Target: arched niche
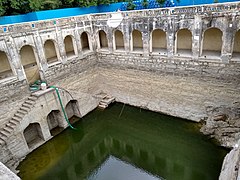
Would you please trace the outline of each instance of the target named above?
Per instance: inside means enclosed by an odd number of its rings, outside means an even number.
[[[154,52],[162,54],[166,54],[167,52],[167,47],[166,36],[166,32],[162,31],[164,30],[158,29],[156,29],[152,31],[151,42],[151,48],[152,46],[151,52]]]
[[[89,50],[90,50],[89,40],[88,35],[86,32],[83,32],[81,35],[81,39],[82,51],[85,52]]]
[[[73,123],[73,121],[75,122],[74,118],[72,117],[77,117],[79,118],[81,117],[79,109],[78,102],[77,100],[70,100],[67,104],[65,108],[65,109],[67,116],[71,123]],[[71,119],[72,118],[72,121]]]
[[[20,51],[21,62],[25,72],[28,83],[34,83],[35,81],[40,79],[40,75],[39,70],[36,59],[34,51],[31,45],[26,45],[22,47]]]
[[[240,30],[239,30],[235,33],[234,40],[233,48],[232,57],[234,59],[238,59],[240,62]]]
[[[222,44],[222,36],[223,34],[221,30],[217,28],[210,28],[206,30],[205,31],[203,36],[202,45],[202,56],[206,58],[220,58],[221,54]]]
[[[143,45],[142,34],[141,32],[137,30],[133,30],[132,35],[132,50],[135,51],[143,51]]]
[[[115,39],[115,49],[118,50],[124,50],[124,41],[123,34],[120,30],[116,30],[114,33]]]
[[[32,123],[28,125],[25,129],[23,133],[24,135],[24,137],[29,148],[30,149],[34,149],[38,146],[43,142],[44,142],[44,139],[41,127],[40,127],[39,123]]]
[[[44,44],[45,57],[47,61],[48,64],[50,64],[58,61],[59,57],[58,59],[59,55],[57,53],[54,42],[51,40],[47,40]]]
[[[47,121],[50,132],[52,136],[55,136],[56,135],[63,130],[63,122],[64,120],[59,110],[52,110],[47,116]]]
[[[190,30],[186,29],[181,29],[177,31],[176,36],[176,54],[177,54],[181,56],[192,56],[192,34]]]
[[[65,37],[64,40],[65,49],[66,55],[68,58],[75,56],[76,54],[73,42],[73,40],[72,36],[69,35]]]
[[[102,49],[108,49],[108,42],[106,33],[102,30],[100,30],[98,34],[99,34],[99,47]]]
[[[0,52],[0,80],[5,79],[5,78],[13,76],[13,74],[8,58],[5,52],[1,51]]]

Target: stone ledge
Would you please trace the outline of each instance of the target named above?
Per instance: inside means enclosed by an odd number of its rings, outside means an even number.
[[[54,88],[49,88],[45,90],[40,90],[31,94],[34,96],[39,97],[43,95],[48,93],[49,92],[54,91]]]
[[[20,178],[9,169],[2,163],[0,161],[0,179],[3,180],[20,180]]]

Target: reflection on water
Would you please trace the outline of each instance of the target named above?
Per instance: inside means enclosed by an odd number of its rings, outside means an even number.
[[[131,165],[112,156],[110,156],[101,166],[100,168],[99,168],[91,174],[88,178],[88,180],[112,180],[110,179],[119,180],[161,180],[162,178],[154,176],[145,172],[145,171],[135,167]]]
[[[118,103],[103,111],[96,110],[92,112],[73,125],[79,129],[77,131],[67,129],[63,132],[27,156],[27,158],[22,162],[18,168],[20,171],[19,176],[23,179],[32,179],[53,180],[62,179],[67,180],[82,179],[99,177],[94,175],[100,167],[104,167],[105,163],[114,173],[110,175],[116,175],[115,179],[117,179],[117,173],[119,168],[112,170],[110,166],[116,159],[108,158],[113,156],[116,157],[120,166],[127,171],[134,171],[134,167],[138,170],[140,169],[146,171],[154,177],[162,177],[168,180],[211,180],[218,179],[223,159],[227,152],[225,149],[218,147],[199,132],[198,126],[194,123],[171,117],[129,106],[125,106],[123,112],[121,112],[123,105]],[[99,172],[102,176],[107,175],[106,170]]]

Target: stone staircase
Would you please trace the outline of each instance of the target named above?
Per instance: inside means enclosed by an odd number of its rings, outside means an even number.
[[[4,127],[0,129],[0,146],[3,146],[8,138],[12,133],[23,118],[31,109],[35,104],[38,97],[36,95],[32,94],[21,106],[19,110],[17,110],[17,111],[9,122]]]
[[[110,104],[114,102],[115,101],[115,97],[109,96],[111,95],[107,95],[105,96],[104,96],[102,100],[100,102],[98,106],[99,108],[104,109],[108,107],[109,105]]]

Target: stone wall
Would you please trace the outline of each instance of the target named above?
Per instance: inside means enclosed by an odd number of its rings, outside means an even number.
[[[19,125],[15,128],[14,132],[6,141],[6,145],[1,147],[0,152],[0,160],[10,167],[15,167],[17,162],[20,160],[30,152],[52,138],[47,120],[48,115],[54,110],[60,111],[61,117],[64,117],[56,94],[54,90],[48,91],[46,93],[41,91],[37,92],[38,99],[37,99],[35,104],[28,113],[28,114],[24,116]],[[95,86],[96,82],[96,78],[97,74],[95,69],[92,68],[84,71],[80,71],[73,76],[69,76],[63,77],[56,82],[51,82],[55,85],[60,88],[60,93],[62,100],[64,108],[66,108],[67,103],[71,100],[75,100],[79,108],[80,113],[81,117],[85,115],[89,112],[96,108],[100,100],[100,99],[94,97],[99,91]],[[40,132],[42,135],[42,140],[30,147],[27,143],[30,138],[34,138],[36,134],[30,132],[32,130],[25,132],[26,128],[33,123],[40,125]],[[59,123],[60,127],[66,128],[68,125],[64,118],[62,118]],[[28,136],[29,133],[31,134]]]
[[[12,70],[12,76],[0,80],[0,131],[6,125],[30,94],[28,87],[34,74],[29,74],[27,68],[21,61],[25,54],[20,51],[26,47],[30,48],[37,66],[40,79],[60,88],[65,107],[72,98],[77,101],[81,116],[85,115],[96,107],[100,100],[95,95],[102,91],[106,92],[116,97],[117,101],[163,113],[199,122],[201,120],[205,121],[202,131],[216,138],[225,146],[232,147],[239,138],[239,122],[240,82],[240,55],[234,44],[236,42],[235,35],[240,32],[240,18],[239,13],[240,3],[234,3],[187,7],[171,8],[89,15],[4,26],[0,26],[0,50],[6,54]],[[0,160],[11,165],[48,140],[52,138],[47,121],[47,116],[53,110],[61,111],[55,93],[51,91],[38,97],[37,102],[16,127],[0,150]],[[38,123],[42,134],[42,141],[29,148],[23,131],[33,123]],[[56,60],[51,61],[45,53],[49,46],[45,46],[45,41],[51,41],[54,45],[50,51],[56,51]],[[217,41],[211,40],[205,37],[213,32],[217,32],[218,36]],[[155,49],[158,37],[161,42],[160,49]],[[153,32],[158,29],[162,30],[160,35],[155,36]],[[62,119],[61,127],[66,128],[67,124]],[[209,48],[211,43],[215,43],[217,48]],[[186,38],[193,43],[183,43]],[[133,36],[132,32],[137,32],[137,36]],[[121,48],[115,48],[121,43]],[[89,45],[89,49],[85,49],[87,44]],[[121,33],[123,38],[119,38]],[[101,42],[105,42],[101,47]]]

